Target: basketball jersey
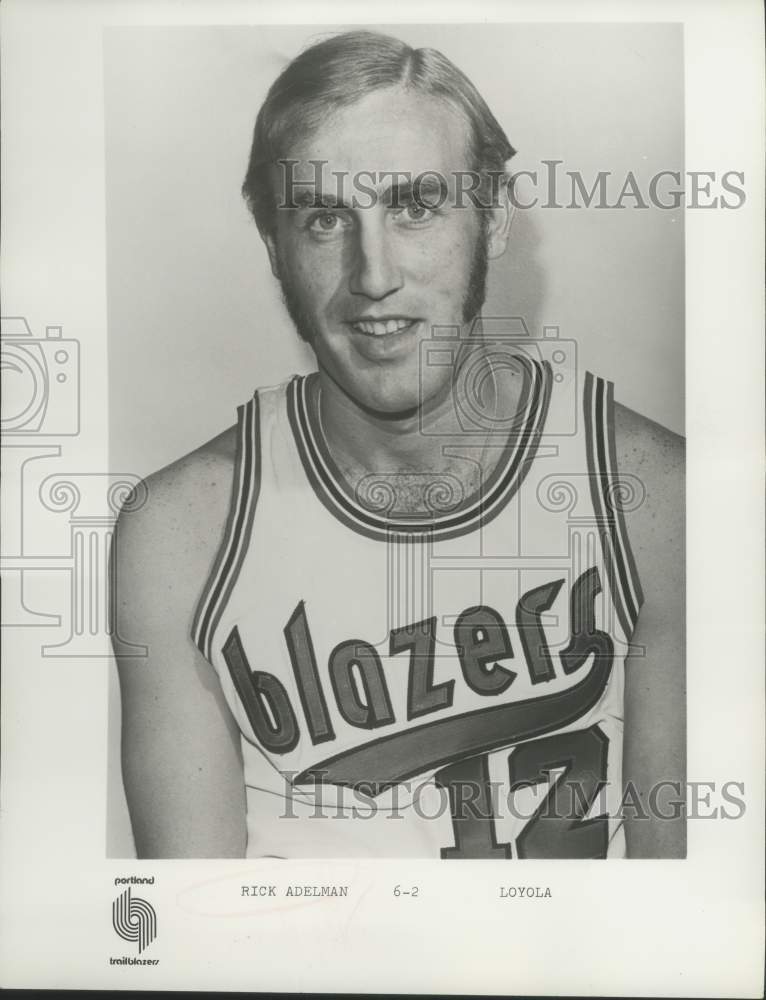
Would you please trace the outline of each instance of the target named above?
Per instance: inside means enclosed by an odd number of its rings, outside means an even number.
[[[624,856],[624,835],[620,818],[624,664],[642,599],[621,510],[631,483],[616,478],[612,383],[574,370],[559,350],[547,358],[531,347],[514,355],[524,386],[514,423],[487,432],[499,458],[475,495],[464,497],[457,478],[423,478],[424,516],[401,504],[397,475],[370,477],[353,493],[329,453],[315,407],[311,374],[260,391],[238,410],[238,442],[232,503],[220,551],[195,613],[192,639],[215,670],[242,735],[249,857],[598,858]],[[467,414],[466,456],[476,439]]]

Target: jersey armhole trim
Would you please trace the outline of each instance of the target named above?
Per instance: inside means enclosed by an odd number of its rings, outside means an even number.
[[[612,383],[585,372],[584,410],[589,483],[601,542],[607,579],[618,616],[627,640],[632,637],[643,601],[643,594],[625,522],[622,499],[626,485],[620,481],[616,456],[613,387]]]
[[[223,539],[214,564],[203,591],[194,616],[191,634],[192,639],[204,657],[210,662],[213,637],[238,577],[249,543],[260,486],[260,446],[258,393],[237,409],[237,441],[232,494]]]

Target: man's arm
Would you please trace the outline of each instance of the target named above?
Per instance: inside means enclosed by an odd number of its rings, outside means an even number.
[[[644,656],[632,655],[626,662],[623,785],[632,784],[649,819],[633,816],[629,805],[624,814],[628,857],[671,858],[686,857],[685,817],[682,812],[676,819],[664,819],[650,813],[650,790],[661,782],[673,782],[682,791],[679,795],[667,786],[655,800],[666,815],[672,814],[671,802],[684,798],[686,771],[686,725],[684,650],[685,585],[684,512],[684,443],[681,437],[621,406],[615,406],[615,430],[619,474],[637,476],[647,493],[644,502],[634,511],[626,514],[626,523],[645,599],[632,644],[645,648]]]
[[[209,445],[148,479],[148,498],[141,510],[119,516],[113,549],[117,634],[124,640],[148,646],[147,658],[118,657],[122,705],[122,756],[124,784],[139,858],[244,857],[246,839],[244,782],[238,732],[213,669],[195,648],[189,636],[193,612],[216,554],[226,518],[232,479],[231,436],[229,431]]]

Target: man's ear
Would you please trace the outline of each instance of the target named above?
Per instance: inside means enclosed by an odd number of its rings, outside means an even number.
[[[488,257],[492,259],[502,256],[506,250],[509,237],[515,209],[510,197],[508,184],[504,184],[498,194],[498,204],[489,210],[489,218],[487,232]]]
[[[267,233],[261,230],[260,233],[266,247],[268,254],[272,272],[275,278],[280,279],[278,264],[278,260],[275,236],[271,233]]]

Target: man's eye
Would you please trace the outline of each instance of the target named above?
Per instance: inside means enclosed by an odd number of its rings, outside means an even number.
[[[426,206],[413,201],[404,207],[403,212],[403,217],[405,222],[420,223],[430,221],[434,214],[433,210],[426,207]]]
[[[309,228],[315,232],[324,233],[332,233],[343,228],[345,221],[338,213],[330,211],[324,211],[318,213],[311,218],[309,224]]]

